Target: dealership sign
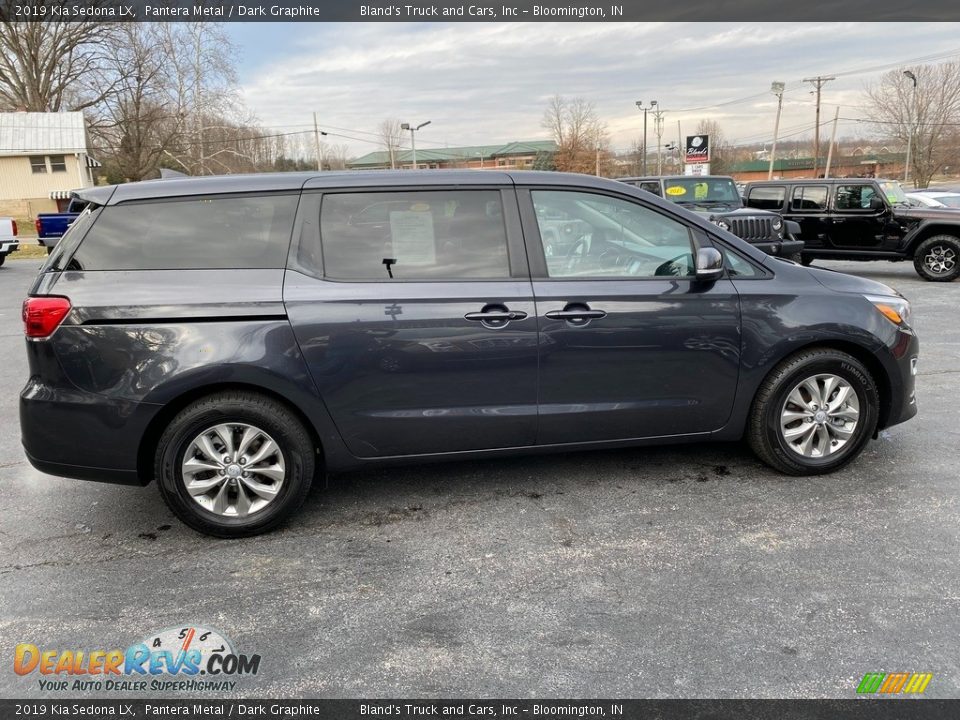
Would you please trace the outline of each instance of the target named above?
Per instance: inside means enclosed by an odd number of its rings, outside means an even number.
[[[702,135],[686,136],[685,159],[685,163],[690,164],[705,164],[710,162],[710,148],[709,135],[703,134]]]

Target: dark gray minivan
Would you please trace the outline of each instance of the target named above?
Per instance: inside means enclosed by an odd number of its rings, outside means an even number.
[[[30,376],[20,398],[23,444],[32,465],[51,474],[126,484],[157,482],[165,501],[186,524],[211,535],[236,536],[266,531],[295,511],[321,472],[372,464],[746,437],[761,459],[784,474],[830,473],[851,461],[878,430],[912,418],[918,342],[909,324],[909,303],[886,285],[770,257],[716,226],[638,188],[588,176],[538,172],[416,171],[253,175],[165,180],[80,190],[88,206],[44,265],[23,306]]]

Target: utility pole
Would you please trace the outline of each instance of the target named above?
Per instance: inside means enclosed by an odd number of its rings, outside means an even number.
[[[771,91],[777,96],[778,101],[772,147],[770,155],[768,173],[768,180],[772,180],[776,153],[780,118],[781,118],[783,95],[785,87],[785,83],[776,81],[771,84]]]
[[[683,174],[683,166],[685,159],[683,156],[685,148],[682,138],[681,127],[681,123],[678,118],[677,123],[678,138],[677,143],[677,151],[678,163],[677,174],[679,175]]]
[[[836,79],[835,77],[818,76],[811,78],[805,78],[803,82],[814,84],[816,97],[816,108],[815,115],[816,119],[814,147],[813,172],[815,179],[817,176],[818,163],[820,148],[820,118],[821,96],[821,89],[825,83]]]
[[[663,119],[664,111],[658,109],[654,111],[655,119],[655,130],[657,137],[657,175],[663,175],[662,168],[662,138],[664,126],[664,121]]]
[[[836,109],[831,136],[830,146],[829,146],[824,178],[830,178],[830,173],[832,161],[833,149],[835,142],[840,109],[839,105]]]
[[[317,161],[317,171],[321,172],[323,168],[323,163],[322,144],[320,139],[321,135],[325,136],[328,134],[319,130],[318,123],[317,114],[315,111],[313,114],[315,138]]]

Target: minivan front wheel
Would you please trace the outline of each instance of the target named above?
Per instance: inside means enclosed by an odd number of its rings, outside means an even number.
[[[879,397],[874,379],[863,365],[851,355],[838,351],[824,348],[804,351],[787,359],[775,368],[763,383],[754,401],[747,435],[751,447],[762,460],[783,473],[794,475],[813,475],[829,473],[846,465],[856,457],[875,430],[879,412]]]
[[[175,416],[159,439],[156,456],[155,472],[163,499],[175,514],[189,526],[203,533],[220,537],[241,537],[265,532],[279,524],[301,505],[309,489],[314,471],[315,448],[310,435],[296,416],[279,402],[254,393],[224,391],[196,401]]]

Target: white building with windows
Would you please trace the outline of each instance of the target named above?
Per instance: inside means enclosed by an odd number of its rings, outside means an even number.
[[[30,222],[39,212],[54,212],[65,207],[71,190],[93,185],[92,170],[100,164],[88,155],[86,126],[82,112],[41,113],[31,112],[0,113],[0,216],[12,216],[20,222]]]

